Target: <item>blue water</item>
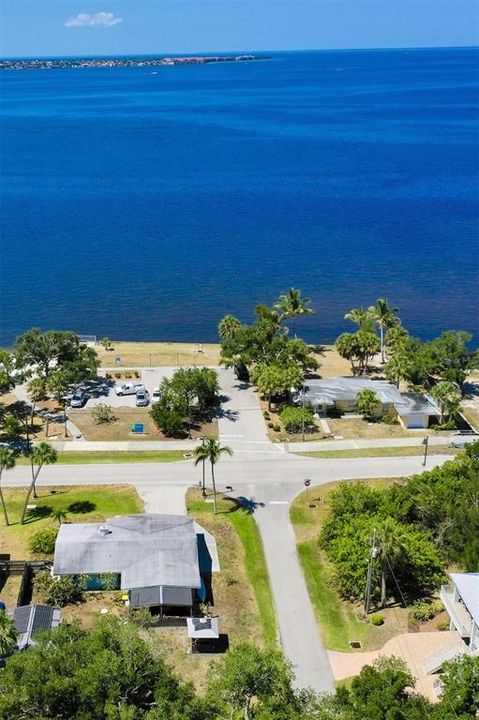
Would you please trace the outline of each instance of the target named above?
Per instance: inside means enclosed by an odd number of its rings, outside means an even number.
[[[248,320],[254,302],[270,302],[291,285],[312,298],[317,312],[298,328],[309,341],[327,342],[352,325],[342,319],[347,309],[385,297],[400,308],[403,322],[413,333],[428,339],[448,327],[478,332],[478,146],[477,117],[479,49],[293,53],[273,55],[271,60],[253,63],[159,68],[156,74],[149,68],[4,72],[0,78],[3,86],[1,308],[0,343],[10,344],[16,335],[34,325],[125,339],[215,341],[217,321],[228,311]]]

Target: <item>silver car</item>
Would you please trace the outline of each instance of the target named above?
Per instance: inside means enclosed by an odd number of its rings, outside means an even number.
[[[74,392],[72,397],[70,401],[70,406],[73,408],[82,408],[86,401],[86,393],[81,388],[77,388]]]
[[[143,407],[148,406],[149,402],[149,395],[148,391],[144,388],[137,390],[136,397],[136,406],[139,407]]]

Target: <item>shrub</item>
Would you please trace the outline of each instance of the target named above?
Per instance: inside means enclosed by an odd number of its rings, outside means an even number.
[[[387,414],[381,417],[381,422],[388,425],[395,425],[399,424],[397,417],[392,415]]]
[[[33,553],[44,554],[54,554],[55,543],[58,532],[57,528],[46,528],[36,532],[29,540],[29,547]]]
[[[185,427],[185,419],[180,413],[175,410],[170,410],[159,403],[155,403],[152,407],[150,414],[156,426],[168,437],[180,437],[184,435]]]
[[[446,431],[453,430],[457,429],[457,425],[455,421],[452,419],[450,419],[442,423],[434,425],[434,430],[441,431]]]
[[[141,378],[140,377],[140,375],[138,371],[135,371],[134,373],[134,377],[137,379]]]
[[[444,609],[441,601],[426,602],[422,601],[418,601],[412,605],[409,611],[409,615],[410,619],[418,623],[427,621],[432,619]]]
[[[302,432],[303,420],[304,420],[304,430],[308,432],[315,428],[313,411],[309,408],[305,407],[306,408],[286,406],[281,412],[280,417],[281,421],[288,432],[297,433]]]
[[[441,621],[437,623],[436,628],[439,631],[445,631],[449,630],[450,624],[451,623],[447,620],[443,621]]]
[[[111,380],[112,378],[112,377],[111,373],[106,373],[105,375],[105,379],[107,380]]]
[[[267,424],[268,427],[272,429],[274,428],[274,423],[271,421],[270,420]]]
[[[263,414],[265,420],[270,420],[270,413],[268,411],[264,411]]]
[[[125,372],[124,378],[125,377],[126,379],[130,379],[132,376],[130,372]]]
[[[94,419],[97,424],[108,423],[115,421],[116,417],[113,412],[110,406],[101,403],[93,408],[92,413]]]
[[[64,575],[54,579],[47,570],[38,572],[33,581],[34,591],[40,601],[46,604],[62,607],[70,603],[78,602],[83,600],[83,592],[77,580],[72,576],[68,575]]]
[[[128,618],[138,626],[142,628],[146,628],[150,627],[153,623],[153,618],[150,610],[148,607],[140,608],[131,608],[130,606],[128,613]]]
[[[375,613],[377,614],[373,614],[370,618],[370,621],[373,626],[380,626],[384,624],[384,616],[380,613]]]
[[[119,585],[119,581],[120,579],[118,573],[110,572],[104,572],[99,574],[101,586],[104,590],[109,591],[113,590],[118,589]]]
[[[281,430],[281,426],[278,424],[274,424],[273,426],[273,430],[276,432],[280,432]]]
[[[120,379],[121,377],[121,372],[116,372],[115,371],[114,376],[116,379]]]

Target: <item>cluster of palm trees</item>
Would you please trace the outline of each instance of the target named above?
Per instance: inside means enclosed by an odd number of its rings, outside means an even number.
[[[24,524],[31,496],[37,497],[36,489],[36,485],[40,472],[45,465],[54,464],[57,460],[57,453],[48,442],[42,442],[32,448],[29,454],[29,458],[31,466],[31,474],[32,478],[26,494],[20,522]],[[16,454],[9,448],[1,445],[0,450],[0,501],[2,508],[6,525],[10,525],[10,521],[1,484],[3,472],[14,468],[16,463]]]
[[[345,318],[358,325],[359,330],[370,332],[374,332],[376,326],[379,330],[380,336],[381,362],[385,364],[385,331],[394,327],[399,326],[401,321],[397,315],[399,308],[389,306],[388,301],[383,298],[379,298],[375,304],[366,309],[362,306],[358,308],[354,308],[345,314]]]

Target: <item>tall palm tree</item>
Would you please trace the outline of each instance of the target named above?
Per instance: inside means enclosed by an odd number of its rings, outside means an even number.
[[[33,425],[33,419],[35,411],[36,403],[46,395],[46,386],[45,379],[38,376],[30,380],[27,386],[27,391],[30,397],[31,401],[31,415],[30,424]]]
[[[194,463],[196,467],[201,462],[209,461],[211,466],[211,472],[214,497],[214,513],[217,514],[217,508],[216,489],[214,467],[220,459],[222,454],[233,455],[233,450],[228,446],[221,446],[219,441],[211,437],[206,437],[202,445],[197,446],[194,451]]]
[[[9,448],[1,446],[0,449],[0,502],[1,502],[6,524],[8,527],[9,523],[9,520],[6,506],[1,487],[1,480],[3,471],[11,469],[15,466],[16,461],[14,453]]]
[[[302,298],[300,289],[290,288],[285,294],[281,294],[274,306],[280,313],[281,319],[293,319],[293,329],[295,332],[295,321],[297,317],[306,314],[311,314],[315,312],[312,308],[308,307],[311,302],[311,298]]]
[[[32,492],[34,493],[34,497],[37,497],[36,490],[36,483],[40,472],[43,466],[56,463],[57,459],[57,453],[48,442],[40,442],[31,452],[30,458],[32,470],[32,480],[27,493],[23,509],[21,520],[21,524],[24,524],[27,508]]]
[[[394,382],[399,389],[400,381],[406,378],[411,368],[411,362],[406,354],[401,352],[398,352],[390,357],[386,364],[384,369],[386,377],[390,382]]]
[[[358,325],[358,329],[371,332],[374,332],[374,321],[371,315],[370,311],[362,306],[352,309],[345,314],[344,318]]]
[[[17,643],[17,632],[14,626],[12,618],[4,612],[0,612],[0,656],[5,656],[11,653]]]
[[[384,331],[400,324],[400,319],[397,317],[398,307],[390,307],[387,300],[383,298],[379,298],[374,305],[369,308],[369,312],[380,331],[381,353],[381,361],[384,365],[385,359],[385,354]]]
[[[376,544],[381,573],[381,592],[380,607],[386,606],[386,595],[387,577],[398,567],[405,552],[406,540],[400,524],[391,517],[385,517],[376,528]]]

